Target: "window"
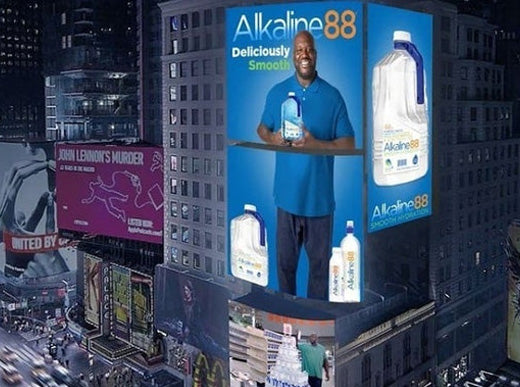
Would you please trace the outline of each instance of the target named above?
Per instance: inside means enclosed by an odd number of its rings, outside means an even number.
[[[371,356],[368,354],[363,357],[361,374],[362,384],[363,387],[370,387],[371,385]]]
[[[177,63],[175,62],[171,62],[169,66],[170,72],[170,78],[176,78],[177,76]]]
[[[170,204],[170,213],[172,217],[177,217],[178,213],[178,205],[177,201],[171,201]]]
[[[205,183],[204,186],[204,198],[207,200],[211,200],[211,184],[209,183]]]
[[[193,229],[193,236],[192,241],[194,246],[200,246],[200,230],[196,229]]]
[[[216,110],[216,124],[217,126],[221,126],[224,125],[224,114],[223,110],[224,109],[218,108]]]
[[[176,148],[176,143],[177,133],[175,132],[170,132],[170,147],[172,148]]]
[[[199,190],[199,182],[195,181],[193,181],[192,184],[192,197],[195,198],[199,198],[200,195]]]
[[[196,269],[200,269],[201,264],[200,261],[200,255],[197,253],[193,253],[193,267]]]
[[[176,101],[177,99],[177,90],[176,86],[170,86],[169,93],[169,97],[170,101]]]
[[[170,190],[171,194],[177,194],[177,179],[175,178],[171,178],[170,181]]]
[[[216,99],[218,100],[222,100],[223,98],[223,84],[221,83],[217,83],[216,86]]]
[[[192,149],[194,150],[198,150],[199,148],[199,134],[197,133],[192,133]]]
[[[171,42],[171,53],[173,54],[177,54],[179,52],[178,41],[177,39],[173,39]]]
[[[170,227],[171,235],[170,233],[170,238],[173,240],[177,240],[178,238],[178,226],[175,224],[171,224]]]
[[[170,155],[170,170],[175,172],[176,170],[177,172],[177,157],[176,155],[172,155],[171,157]]]
[[[208,59],[204,60],[203,61],[203,75],[211,75],[210,72],[210,65],[211,61]]]
[[[224,236],[220,235],[217,235],[217,251],[220,252],[224,252],[225,244],[224,240]]]
[[[171,17],[170,18],[170,30],[171,32],[178,31],[178,16],[176,15]]]
[[[204,160],[204,174],[207,175],[211,175],[211,160],[206,158]]]
[[[200,16],[199,12],[193,12],[192,15],[192,27],[195,28],[199,27],[200,25]]]
[[[216,164],[216,175],[219,176],[223,176],[224,172],[224,161],[219,159],[217,159]]]
[[[191,93],[191,97],[192,101],[198,101],[199,97],[199,93],[198,84],[193,84],[192,87]]]
[[[66,14],[64,11],[61,15],[61,24],[64,25],[68,22],[66,21],[67,19]]]
[[[187,133],[185,132],[181,132],[180,141],[180,148],[182,149],[186,149],[187,147]]]
[[[181,196],[187,196],[188,194],[188,185],[186,180],[181,179]]]
[[[183,125],[187,125],[187,109],[180,109],[180,124]]]
[[[224,215],[224,211],[220,210],[217,210],[217,226],[220,227],[224,227],[225,225]]]
[[[221,277],[224,277],[225,275],[225,265],[224,261],[220,260],[218,260],[217,263],[217,275]]]
[[[186,101],[187,99],[187,87],[186,85],[182,85],[180,88],[180,100],[182,101]]]
[[[221,24],[224,23],[225,12],[224,11],[224,7],[217,7],[216,10],[216,20],[217,24]]]
[[[211,85],[209,84],[204,84],[203,87],[203,99],[206,100],[210,100],[211,98]]]
[[[171,261],[175,263],[178,263],[178,249],[175,247],[171,247],[171,253],[170,258],[171,256]]]
[[[477,108],[475,107],[471,107],[470,110],[470,120],[472,121],[476,121],[477,119]]]
[[[207,125],[205,126],[211,125],[211,109],[203,109],[203,125]]]
[[[212,236],[210,232],[205,232],[205,242],[204,247],[209,250],[212,249]]]
[[[182,242],[185,243],[189,243],[189,229],[190,228],[182,226],[184,227],[181,227],[181,234]]]
[[[176,109],[170,109],[170,124],[175,125],[177,122],[177,118]]]
[[[181,17],[181,30],[187,30],[188,28],[188,15],[186,14],[182,14]]]
[[[217,201],[222,202],[224,201],[224,186],[220,184],[218,184],[217,187]]]
[[[195,222],[200,222],[200,206],[196,205],[194,205],[192,206],[193,220]]]
[[[192,109],[191,112],[192,125],[198,125],[199,123],[199,110],[197,109]]]
[[[191,76],[194,77],[199,76],[200,74],[199,66],[199,62],[198,60],[194,60],[192,61],[191,62]]]
[[[182,263],[183,265],[188,266],[189,264],[189,252],[185,250],[182,250]]]
[[[189,207],[187,203],[182,203],[181,206],[181,216],[183,220],[188,220],[189,218]]]
[[[212,225],[212,209],[210,208],[205,208],[205,213],[204,211],[205,218],[205,222],[204,220],[205,225]]]
[[[204,12],[204,25],[209,26],[207,25],[211,25],[212,21],[212,10],[210,9],[205,9]]]
[[[211,150],[211,134],[207,133],[205,133],[204,136],[204,150]]]
[[[187,62],[183,61],[184,62],[180,62],[180,72],[179,76],[182,77],[180,78],[187,77],[188,73],[187,72]]]

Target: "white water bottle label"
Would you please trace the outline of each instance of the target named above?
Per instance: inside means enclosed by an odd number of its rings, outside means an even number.
[[[383,134],[383,149],[382,153],[384,162],[383,167],[383,173],[387,174],[415,170],[419,168],[419,162],[420,140],[418,135],[414,135],[413,131],[402,128],[392,128],[392,126],[387,124],[382,132]]]

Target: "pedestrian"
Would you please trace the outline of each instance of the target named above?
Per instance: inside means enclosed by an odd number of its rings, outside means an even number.
[[[62,356],[64,357],[66,354],[66,350],[63,346],[62,348]]]
[[[65,364],[68,369],[69,367],[69,359],[65,359]]]

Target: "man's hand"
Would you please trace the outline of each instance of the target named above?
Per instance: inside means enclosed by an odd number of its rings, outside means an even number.
[[[292,142],[292,146],[299,148],[318,148],[319,144],[318,140],[315,139],[313,135],[309,132],[305,126],[302,126],[302,128],[303,136],[299,139]]]
[[[275,131],[277,132],[272,131],[268,128],[262,124],[260,124],[257,129],[257,132],[260,138],[266,143],[271,145],[284,146],[288,146],[291,144],[285,140],[282,135],[282,130]]]

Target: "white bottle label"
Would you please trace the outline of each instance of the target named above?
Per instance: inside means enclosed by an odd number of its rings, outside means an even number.
[[[335,302],[341,302],[343,299],[342,273],[342,269],[340,265],[331,265],[330,269],[329,282],[329,300]]]
[[[413,131],[402,128],[393,128],[391,124],[385,124],[384,128],[381,132],[383,133],[383,158],[384,162],[383,167],[383,173],[387,174],[391,173],[415,170],[419,168],[419,161],[420,141],[419,136],[414,133]]]

